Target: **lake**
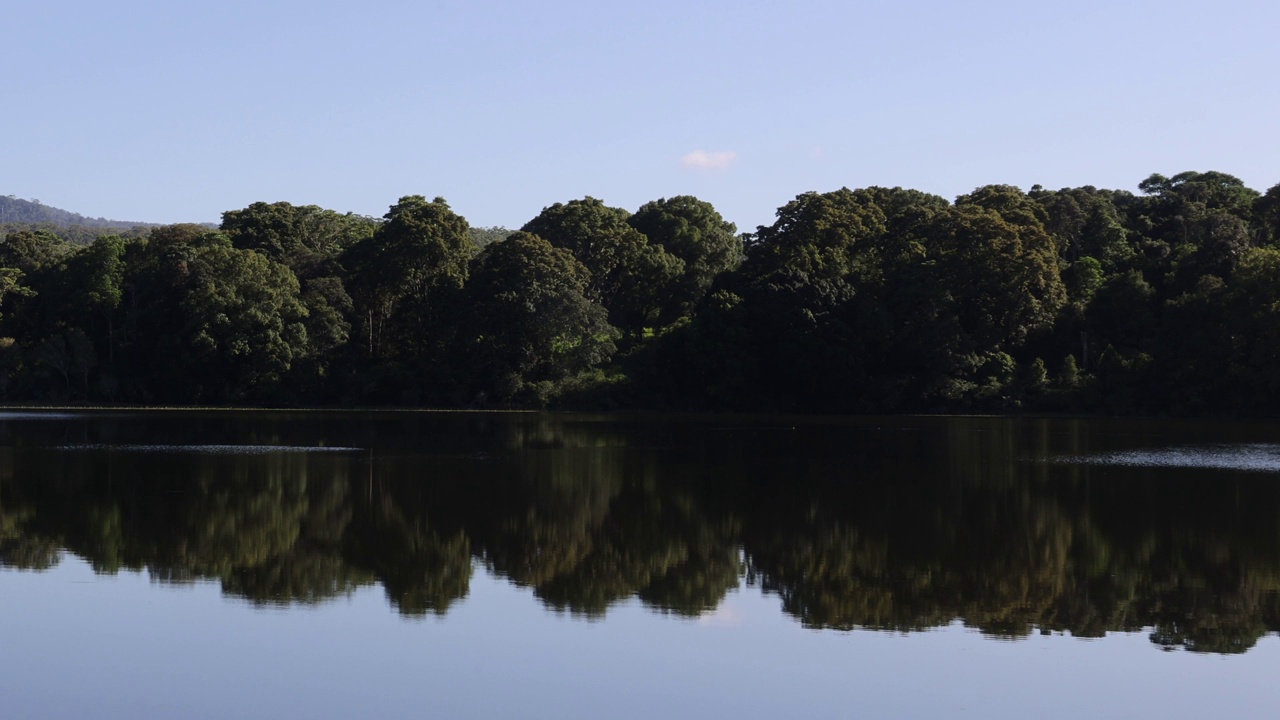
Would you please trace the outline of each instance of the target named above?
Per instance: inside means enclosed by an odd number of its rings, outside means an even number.
[[[398,717],[505,718],[1272,717],[1280,694],[1280,424],[1140,420],[901,417],[851,418],[410,412],[0,412],[0,718],[306,718]]]

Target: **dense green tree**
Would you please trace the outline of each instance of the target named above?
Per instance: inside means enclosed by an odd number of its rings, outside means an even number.
[[[358,243],[370,241],[380,224],[378,220],[349,213],[344,214],[314,206],[296,206],[286,202],[269,203],[257,202],[243,209],[224,213],[221,230],[230,237],[235,248],[256,250],[274,261],[287,265],[297,276],[301,286],[301,300],[307,311],[306,324],[310,351],[291,374],[292,385],[289,392],[313,395],[331,390],[333,367],[347,358],[342,357],[356,321],[355,305],[345,283],[351,278],[338,260]]]
[[[341,260],[349,273],[347,289],[354,301],[359,318],[361,341],[371,358],[381,358],[395,353],[409,354],[419,351],[424,338],[418,336],[430,324],[439,308],[436,301],[441,293],[460,288],[465,281],[469,264],[476,251],[466,220],[452,211],[443,197],[429,201],[417,195],[403,197],[389,211],[373,235],[354,244],[343,255]]]
[[[186,335],[197,367],[197,376],[210,383],[210,389],[200,388],[200,396],[231,400],[268,389],[307,349],[305,320],[306,310],[298,299],[298,281],[288,269],[251,250],[237,250],[224,238],[209,236],[198,249],[182,307],[187,319]]]
[[[339,277],[312,278],[306,284],[301,299],[307,310],[306,326],[312,354],[323,355],[343,345],[349,340],[351,323],[348,319],[353,312],[354,306]]]
[[[307,352],[306,311],[298,298],[298,281],[287,268],[253,251],[238,250],[226,243],[211,238],[197,256],[188,292],[183,301],[191,344],[205,377],[222,385],[215,396],[230,399],[267,389],[301,356]]]
[[[711,286],[716,277],[737,267],[743,257],[743,243],[735,225],[724,220],[711,204],[691,196],[679,196],[647,203],[627,219],[628,223],[647,237],[648,241],[684,262],[684,271],[670,299],[670,304],[659,312],[659,324],[665,324],[689,314]]]
[[[607,322],[605,310],[585,297],[589,273],[571,254],[530,233],[518,232],[504,240],[490,244],[475,260],[466,292],[469,370],[477,374],[479,393],[487,387],[495,400],[506,401],[520,396],[541,383],[551,384],[605,362],[614,350],[615,331]]]
[[[64,272],[68,279],[72,316],[86,328],[98,342],[109,365],[113,365],[116,340],[116,319],[124,297],[125,241],[117,236],[105,236],[68,258]]]
[[[1231,287],[1222,292],[1224,306],[1197,325],[1185,325],[1179,330],[1191,334],[1209,334],[1213,338],[1223,338],[1224,342],[1199,346],[1200,355],[1216,358],[1227,355],[1227,379],[1228,387],[1215,396],[1215,410],[1222,411],[1230,409],[1253,415],[1274,415],[1280,403],[1280,375],[1276,375],[1276,362],[1280,355],[1280,249],[1270,247],[1252,249],[1245,252],[1238,266]]]
[[[729,285],[743,300],[733,315],[745,327],[739,336],[748,343],[736,350],[753,358],[752,375],[744,378],[745,401],[755,393],[757,401],[776,408],[862,406],[866,381],[867,342],[872,341],[878,307],[875,296],[883,280],[882,254],[885,218],[870,192],[844,189],[825,194],[805,193],[778,210],[775,224],[759,228],[747,246],[747,255],[738,277]],[[717,364],[724,359],[708,358]]]
[[[509,242],[502,228],[472,228],[442,200],[405,196],[380,220],[287,203],[258,203],[224,214],[221,236],[201,224],[153,227],[141,239],[111,236],[69,245],[56,226],[17,225],[0,243],[0,392],[14,400],[378,403],[448,405],[471,403],[851,412],[1010,410],[1271,414],[1269,379],[1266,302],[1267,261],[1255,251],[1277,245],[1280,185],[1262,195],[1220,171],[1148,176],[1135,193],[1086,186],[1052,191],[991,184],[949,201],[917,190],[881,187],[802,194],[778,209],[776,221],[742,237],[708,203],[686,195],[646,203],[634,215],[590,197],[548,207],[524,227],[531,235]],[[1076,358],[1072,381],[1057,376],[1061,357]],[[476,260],[480,244],[503,247]]]
[[[663,320],[663,309],[672,305],[679,290],[679,280],[685,269],[683,260],[650,241],[627,222],[631,214],[622,209],[609,207],[594,197],[547,206],[538,216],[524,225],[521,230],[541,237],[556,247],[569,251],[590,273],[586,293],[589,299],[608,309],[610,322],[621,329],[632,330],[655,325]]]
[[[1130,243],[1112,194],[1089,186],[1078,188],[1066,188],[1056,191],[1033,190],[1029,195],[1044,208],[1046,229],[1056,238],[1064,258],[1073,263],[1083,257],[1093,257],[1110,272],[1129,267],[1136,259],[1136,250]]]
[[[1147,347],[1155,334],[1158,320],[1159,304],[1155,290],[1137,269],[1108,278],[1095,293],[1087,308],[1087,321],[1092,333],[1097,335],[1101,344],[1112,344],[1122,348],[1133,349]]]
[[[1182,226],[1209,211],[1221,210],[1246,219],[1251,215],[1253,205],[1260,193],[1247,187],[1240,179],[1225,173],[1186,171],[1167,178],[1159,174],[1153,174],[1139,184],[1139,189],[1151,198],[1148,207],[1159,214],[1159,220]]]
[[[777,219],[771,226],[759,228],[747,245],[747,259],[742,271],[749,277],[758,277],[785,268],[816,278],[848,279],[856,283],[874,282],[880,278],[882,241],[886,228],[884,211],[877,205],[874,191],[843,189],[828,193],[804,193],[777,210]]]
[[[165,400],[226,402],[269,395],[285,371],[307,352],[306,309],[299,300],[299,285],[291,270],[255,251],[236,249],[224,235],[206,231],[196,234],[184,227],[157,232],[134,260],[133,275],[126,280],[131,287],[133,307],[128,315],[133,381]]]
[[[491,243],[506,239],[513,231],[507,228],[499,226],[492,226],[490,227],[470,227],[469,232],[473,241],[478,249],[482,249]]]
[[[1258,227],[1258,245],[1273,245],[1280,244],[1280,183],[1267,190],[1265,195],[1260,196],[1255,202],[1255,216]]]
[[[753,351],[756,337],[741,296],[722,288],[709,294],[697,315],[686,322],[676,324],[629,358],[631,374],[647,395],[649,404],[663,404],[680,409],[738,409],[751,406],[766,389],[758,381],[763,376],[762,357]]]
[[[1245,224],[1252,221],[1258,193],[1233,176],[1218,172],[1192,172],[1188,171],[1168,178],[1155,173],[1138,185],[1146,195],[1137,205],[1136,229],[1148,238],[1148,278],[1170,297],[1191,290],[1201,275],[1211,273],[1227,279],[1241,251],[1252,243]]]
[[[953,211],[939,214],[929,233],[930,255],[938,259],[939,285],[949,288],[962,324],[980,346],[1017,345],[1031,333],[1048,327],[1066,299],[1057,267],[1057,246],[1041,223],[1039,206],[1014,188],[999,186],[979,189],[974,194],[960,197]]]
[[[0,267],[14,268],[28,274],[53,263],[71,250],[71,246],[51,231],[37,230],[9,233],[0,244]]]
[[[336,258],[351,246],[372,236],[378,224],[374,219],[349,213],[344,214],[314,206],[295,206],[285,202],[270,203],[256,202],[244,209],[224,212],[220,228],[237,248],[256,250],[273,260],[289,266],[303,282],[315,276],[331,274],[333,268],[325,262]]]

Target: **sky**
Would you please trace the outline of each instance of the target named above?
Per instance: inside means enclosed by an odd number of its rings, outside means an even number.
[[[581,2],[238,0],[202,2],[123,0],[5,0],[0,17],[0,195],[13,195],[95,217],[152,222],[217,222],[224,211],[280,200],[379,217],[403,195],[442,196],[474,226],[520,227],[546,206],[590,195],[632,211],[649,200],[689,194],[710,202],[743,232],[772,222],[776,209],[802,192],[876,186],[907,186],[951,198],[990,183],[1054,188],[1085,185],[1132,190],[1149,174],[1215,170],[1232,174],[1262,192],[1280,182],[1279,4],[1271,0],[1052,3],[792,0]]]

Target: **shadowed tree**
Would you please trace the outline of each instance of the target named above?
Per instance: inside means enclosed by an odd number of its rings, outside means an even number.
[[[643,234],[628,223],[629,213],[623,209],[609,207],[595,197],[549,206],[521,229],[544,239],[552,245],[569,251],[590,273],[585,293],[587,298],[602,305],[608,310],[611,323],[627,331],[657,324],[677,287],[678,280],[685,271],[684,262],[658,245],[651,244]]]
[[[1269,245],[1280,244],[1280,184],[1276,184],[1256,200],[1254,208],[1259,237],[1258,244],[1263,245]]]
[[[604,309],[585,298],[589,273],[571,254],[530,233],[518,232],[499,242],[491,243],[475,260],[465,296],[468,364],[477,379],[476,391],[491,390],[495,400],[508,400],[541,383],[554,383],[607,361],[612,353],[617,332],[608,324]]]
[[[742,262],[743,241],[736,233],[736,226],[724,220],[711,204],[691,196],[678,196],[647,203],[627,219],[628,223],[647,237],[650,243],[660,246],[668,253],[683,261],[684,269],[665,306],[659,312],[659,324],[666,324],[689,314],[705,294],[716,277],[737,267]]]
[[[299,300],[299,285],[291,270],[255,251],[235,249],[224,235],[206,231],[198,233],[180,227],[157,232],[133,259],[127,278],[129,307],[126,314],[131,356],[123,365],[134,369],[137,390],[165,400],[219,402],[260,397],[273,391],[282,374],[307,353],[306,310]]]
[[[183,302],[193,349],[208,378],[221,380],[225,383],[216,396],[231,398],[255,395],[255,391],[269,389],[292,364],[307,352],[306,310],[298,298],[298,282],[288,268],[252,251],[237,250],[229,244],[211,239],[196,257],[190,289]]]
[[[237,248],[257,250],[272,259],[288,266],[304,282],[314,277],[333,274],[333,268],[325,266],[351,246],[372,236],[379,223],[374,219],[349,213],[345,214],[311,205],[295,206],[285,202],[270,203],[258,202],[243,209],[223,213],[221,229]]]
[[[374,234],[350,247],[341,258],[350,274],[347,289],[355,303],[359,319],[361,338],[371,359],[418,351],[425,338],[419,335],[435,318],[437,294],[461,287],[466,278],[468,265],[476,250],[465,219],[451,210],[443,197],[428,201],[422,196],[405,196],[391,208]]]

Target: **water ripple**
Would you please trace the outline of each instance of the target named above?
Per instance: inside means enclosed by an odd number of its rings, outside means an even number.
[[[1098,454],[1062,456],[1052,460],[1059,463],[1110,466],[1168,468],[1213,469],[1273,473],[1280,473],[1280,444],[1254,444],[1197,446],[1129,450]]]

